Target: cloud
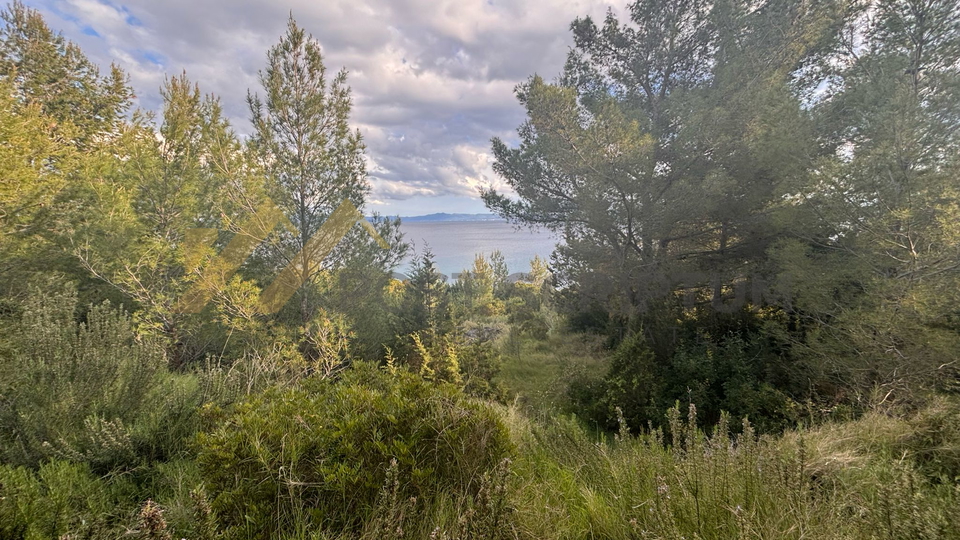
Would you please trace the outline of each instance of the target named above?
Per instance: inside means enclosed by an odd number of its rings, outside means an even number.
[[[490,137],[512,138],[524,115],[513,95],[513,88],[535,72],[550,77],[560,72],[571,41],[569,24],[577,16],[602,17],[609,7],[620,13],[627,0],[451,0],[290,0],[283,4],[267,0],[129,0],[29,0],[25,3],[41,10],[54,28],[59,28],[103,66],[115,61],[129,73],[141,107],[156,111],[160,105],[159,89],[165,77],[183,71],[205,91],[218,95],[239,133],[249,131],[246,92],[259,90],[257,74],[265,62],[266,50],[282,36],[290,12],[321,43],[328,70],[347,69],[354,97],[353,121],[365,137],[373,191],[371,198],[389,208],[399,201],[419,197],[477,197],[479,186],[499,184],[491,168]]]

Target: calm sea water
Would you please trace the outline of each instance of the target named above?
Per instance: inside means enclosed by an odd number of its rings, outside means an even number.
[[[529,271],[529,262],[538,255],[547,261],[557,242],[557,237],[546,230],[533,231],[525,228],[518,230],[512,225],[501,221],[466,221],[462,222],[432,222],[402,223],[401,227],[407,242],[411,243],[414,253],[420,254],[427,245],[433,253],[439,271],[448,276],[472,267],[476,253],[481,253],[487,256],[496,249],[502,252],[510,273]],[[397,270],[405,274],[409,273],[411,256]]]

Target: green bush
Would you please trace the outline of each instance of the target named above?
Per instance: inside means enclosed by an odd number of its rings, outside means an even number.
[[[459,364],[462,375],[464,391],[469,395],[492,400],[502,400],[506,394],[499,381],[499,377],[503,362],[501,354],[490,340],[475,339],[461,346],[459,353]]]
[[[527,284],[519,284],[514,289],[517,295],[509,299],[507,306],[508,320],[516,332],[523,336],[528,336],[541,342],[546,339],[550,329],[550,325],[542,308],[542,302],[533,288]]]
[[[77,295],[68,289],[38,293],[26,302],[20,319],[12,326],[10,350],[0,352],[0,462],[37,468],[45,460],[54,458],[89,463],[97,473],[132,467],[146,461],[167,459],[182,452],[198,426],[196,410],[200,402],[201,386],[195,376],[168,373],[162,347],[136,337],[128,316],[106,304],[91,308],[82,323],[76,321]]]
[[[770,353],[733,334],[721,340],[698,339],[680,343],[669,358],[661,360],[651,348],[642,331],[626,336],[613,355],[609,370],[604,378],[582,377],[574,380],[568,393],[575,411],[593,424],[603,429],[614,430],[619,427],[616,411],[620,410],[631,428],[635,430],[643,428],[649,424],[662,425],[662,412],[678,401],[698,404],[704,426],[716,423],[724,411],[736,417],[748,417],[761,432],[778,432],[795,425],[799,418],[799,406],[782,390],[765,380]]]
[[[87,464],[76,464],[60,461],[44,463],[37,471],[21,467],[0,466],[0,539],[43,538],[57,538],[69,533],[77,537],[108,537],[108,532],[120,534],[121,530],[115,530],[118,509],[116,501],[134,496],[129,484],[122,481],[107,482],[94,475]]]
[[[161,463],[140,469],[133,473],[99,476],[92,471],[88,463],[72,463],[65,461],[48,461],[36,469],[0,465],[0,540],[55,538],[115,539],[137,534],[137,511],[148,499],[157,501],[171,532],[176,533],[177,537],[198,538],[202,523],[198,518],[197,505],[190,492],[199,482],[197,468],[190,460]]]
[[[211,428],[200,435],[198,460],[208,492],[213,495],[212,505],[228,537],[265,538],[291,533],[298,526],[357,529],[367,521],[384,484],[391,461],[395,461],[401,499],[415,497],[423,501],[453,493],[466,494],[477,490],[481,479],[509,453],[508,432],[492,409],[469,399],[450,385],[434,384],[401,370],[390,374],[363,363],[344,373],[339,381],[308,379],[300,389],[275,389],[225,410],[209,409]]]

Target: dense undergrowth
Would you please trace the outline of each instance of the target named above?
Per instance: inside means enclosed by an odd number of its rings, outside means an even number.
[[[938,397],[913,412],[875,411],[852,421],[827,423],[773,435],[757,435],[749,420],[726,416],[705,430],[698,422],[695,403],[667,409],[663,427],[632,434],[622,416],[618,434],[589,431],[573,416],[544,413],[543,403],[518,398],[505,405],[470,397],[454,384],[429,380],[404,368],[358,363],[334,378],[267,368],[253,360],[226,370],[209,366],[190,373],[172,373],[157,361],[155,345],[137,339],[123,313],[108,306],[91,309],[82,323],[72,322],[76,297],[66,293],[27,303],[13,330],[13,346],[4,353],[1,383],[4,463],[0,467],[0,538],[558,538],[960,538],[960,402]],[[535,374],[546,389],[569,379],[574,368],[562,355],[533,372],[516,365],[499,382],[509,388]],[[536,350],[536,341],[523,341],[520,350]]]

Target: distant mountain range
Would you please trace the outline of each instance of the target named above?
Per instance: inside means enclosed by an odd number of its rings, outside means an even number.
[[[402,222],[410,223],[425,222],[460,222],[483,221],[502,221],[502,218],[494,214],[466,214],[437,213],[421,216],[417,216],[401,217]]]

